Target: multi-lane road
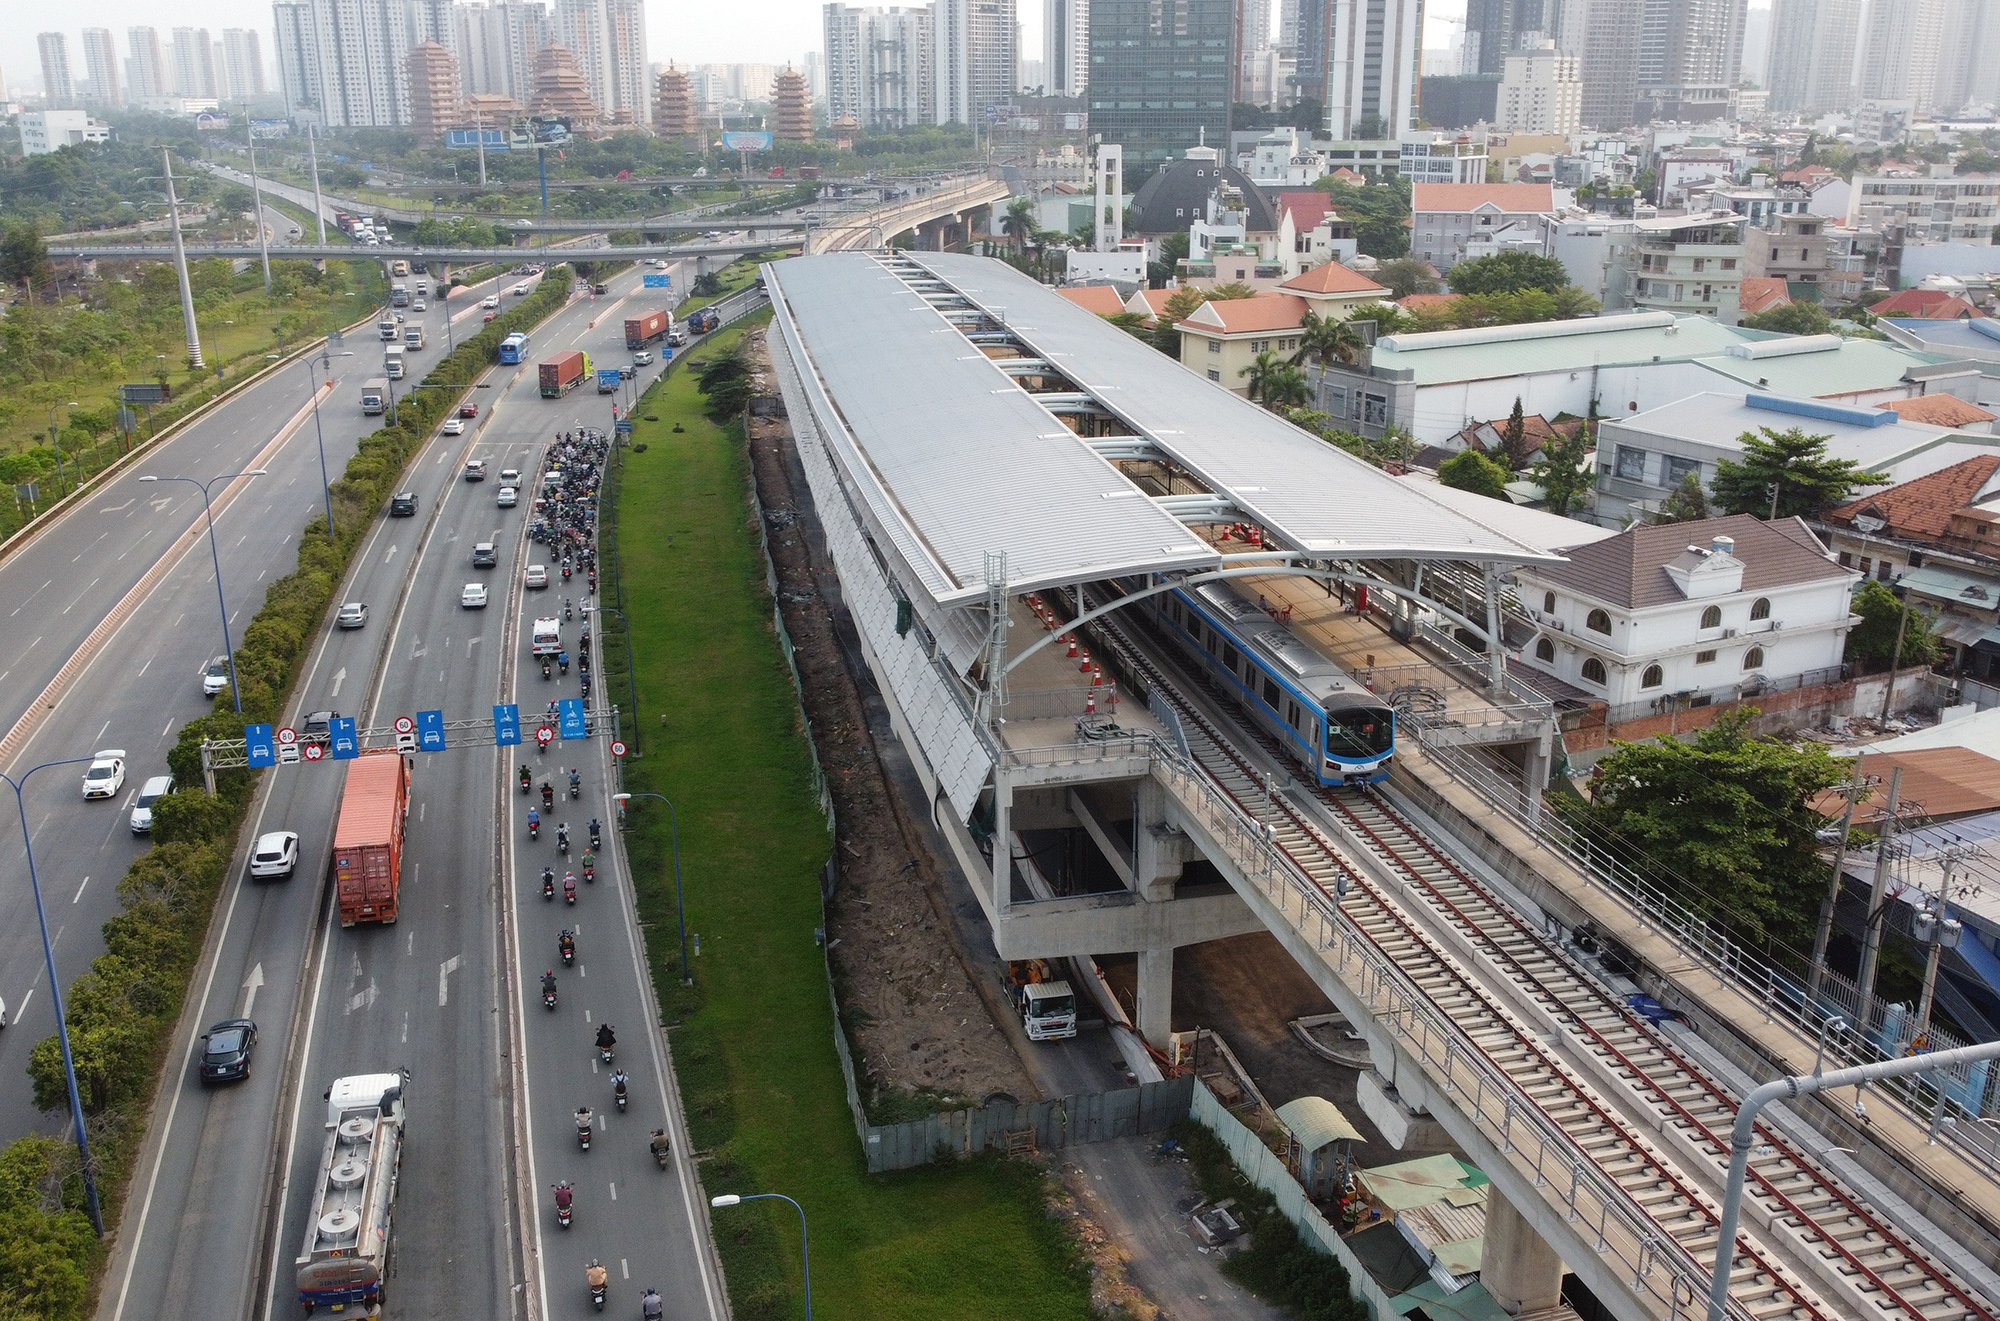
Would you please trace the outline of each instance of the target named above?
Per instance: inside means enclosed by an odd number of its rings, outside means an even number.
[[[290,882],[251,882],[239,867],[226,886],[133,1184],[102,1297],[103,1317],[291,1314],[292,1274],[322,1143],[320,1092],[341,1074],[407,1066],[412,1121],[398,1202],[391,1296],[412,1315],[579,1315],[588,1308],[582,1268],[593,1255],[609,1267],[614,1307],[634,1306],[643,1286],[658,1285],[675,1316],[719,1316],[720,1291],[644,968],[628,885],[614,846],[574,910],[542,901],[537,878],[553,844],[528,845],[505,759],[490,746],[416,757],[401,921],[342,930],[325,909],[323,879],[342,777],[338,764],[289,767],[265,775],[245,839],[281,827],[302,835],[302,868]],[[131,791],[159,770],[182,721],[203,709],[197,671],[222,646],[215,585],[192,487],[136,482],[142,472],[206,477],[262,465],[269,474],[218,487],[217,534],[226,603],[237,639],[320,501],[319,460],[303,365],[236,395],[0,563],[0,604],[23,643],[0,666],[0,732],[55,689],[5,770],[116,745],[129,753],[126,792],[112,804],[82,802],[74,767],[44,771],[29,783],[29,821],[65,984],[97,953],[118,878],[141,847],[125,824]],[[525,509],[499,510],[495,483],[459,479],[467,456],[534,474],[556,429],[609,425],[611,399],[584,390],[557,402],[540,399],[531,363],[490,369],[470,395],[481,415],[465,436],[434,436],[404,484],[419,495],[418,516],[376,523],[341,593],[371,606],[367,627],[317,638],[287,717],[329,706],[374,725],[423,707],[473,717],[514,696],[537,709],[557,688],[523,666],[525,617],[583,593],[581,578],[522,600]],[[0,1036],[0,1120],[10,1134],[55,1124],[33,1110],[24,1072],[28,1047],[53,1028],[33,929],[0,931],[0,990],[21,1030]],[[580,346],[601,364],[625,364],[622,316],[654,304],[631,272],[603,298],[579,298],[534,333],[534,358]],[[375,419],[359,413],[359,381],[378,372],[376,342],[356,334],[319,404],[329,469],[336,477]],[[238,1086],[202,1088],[191,1057],[209,1021],[252,1016],[263,1034],[251,1078]],[[573,823],[612,819],[608,755],[601,739],[552,750],[547,762],[581,767],[587,796],[557,809]],[[620,1062],[634,1081],[630,1111],[616,1113],[607,1074],[593,1067],[590,1033],[602,1021],[618,1025]],[[563,924],[580,930],[578,966],[563,971],[560,1011],[543,1011],[537,982]],[[576,1226],[557,1231],[546,1186],[563,1177],[578,1185]],[[569,1112],[585,1103],[601,1115],[593,1150],[578,1151]],[[645,1149],[651,1128],[675,1132],[676,1160],[662,1172]],[[433,307],[429,348],[413,356],[413,380],[443,351],[442,312]],[[485,612],[460,608],[461,587],[479,579],[493,590]],[[452,300],[462,328],[477,328],[481,287]],[[470,546],[498,535],[500,565],[474,570]],[[24,875],[18,837],[0,843],[9,874]]]

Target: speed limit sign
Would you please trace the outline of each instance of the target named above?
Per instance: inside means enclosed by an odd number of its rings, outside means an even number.
[[[552,727],[544,725],[537,729],[535,737],[538,744],[546,745],[553,741],[556,733]]]
[[[415,727],[413,720],[407,716],[400,716],[394,722],[394,730],[401,735],[406,735],[412,733]]]
[[[626,755],[627,749],[627,745],[622,741],[614,740],[610,746],[611,755],[621,758]]]

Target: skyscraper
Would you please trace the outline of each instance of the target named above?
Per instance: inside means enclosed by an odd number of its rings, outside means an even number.
[[[45,105],[50,108],[69,108],[75,105],[76,99],[65,35],[60,32],[43,32],[37,38],[42,69]]]
[[[987,107],[1010,103],[1016,88],[1018,72],[1018,28],[1014,0],[935,0],[931,7],[933,106],[934,122],[969,124],[983,120]]]
[[[218,96],[212,41],[206,28],[179,27],[173,30],[168,50],[168,64],[171,93],[176,96],[196,98],[213,98]]]
[[[127,67],[128,96],[135,102],[171,95],[163,49],[156,29],[149,27],[132,27],[128,29],[129,61]]]
[[[1048,95],[1079,97],[1085,95],[1089,80],[1089,21],[1091,0],[1044,0],[1043,22],[1044,34],[1044,74]]]
[[[1852,96],[1852,72],[1861,16],[1861,0],[1776,0],[1772,14],[1772,37],[1768,84],[1771,110],[1815,113],[1846,108]]]
[[[280,79],[289,112],[328,127],[407,127],[410,123],[407,53],[423,36],[415,31],[417,13],[399,0],[279,0],[273,5]]]
[[[255,29],[232,28],[223,31],[223,73],[232,97],[238,100],[267,95],[268,89],[261,57],[261,34]]]
[[[496,0],[491,5],[454,4],[451,15],[454,38],[449,44],[459,64],[461,84],[466,94],[503,94],[525,109],[532,97],[538,51],[553,40],[548,12],[538,0]]]
[[[1106,143],[1120,144],[1136,179],[1205,139],[1210,146],[1225,146],[1240,62],[1238,7],[1234,0],[1092,0],[1090,15],[1090,73],[1087,94],[1091,130]]]
[[[1294,86],[1299,100],[1318,100],[1324,104],[1326,129],[1337,139],[1356,137],[1399,137],[1414,126],[1421,56],[1422,0],[1298,0]]]
[[[1739,75],[1747,0],[1588,0],[1581,65],[1584,82],[1582,116],[1585,126],[1614,129],[1651,120],[1709,121],[1726,114]]]
[[[412,126],[421,145],[439,141],[446,129],[458,124],[461,96],[456,63],[448,49],[436,41],[424,41],[411,48],[407,56]]]
[[[931,8],[862,8],[831,2],[824,7],[826,104],[829,121],[850,117],[865,131],[891,131],[932,123],[932,71]]]
[[[122,104],[115,39],[108,28],[83,28],[81,35],[89,90],[87,99],[94,105],[113,106]]]
[[[1941,50],[1948,18],[1960,18],[1960,7],[1945,0],[1879,0],[1869,8],[1867,44],[1861,67],[1860,96],[1868,100],[1909,100],[1918,114],[1955,107],[1935,106]],[[1953,41],[1964,35],[1954,30]]]
[[[1545,30],[1543,19],[1544,0],[1467,0],[1463,60],[1463,71],[1468,74],[1503,74],[1505,58],[1521,48],[1526,33],[1544,34]]]
[[[642,0],[558,0],[556,15],[557,40],[570,50],[604,124],[641,124],[648,118],[647,83]]]

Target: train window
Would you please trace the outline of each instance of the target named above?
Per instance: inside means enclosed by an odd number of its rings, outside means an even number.
[[[1365,756],[1389,751],[1392,742],[1393,728],[1390,714],[1386,709],[1358,707],[1327,713],[1327,750],[1332,755]]]
[[[1238,672],[1240,657],[1234,646],[1224,642],[1222,649],[1222,655],[1223,665],[1234,674]]]
[[[1287,700],[1285,704],[1285,718],[1288,725],[1296,728],[1301,726],[1300,710],[1295,702]]]
[[[1263,694],[1265,702],[1276,712],[1280,698],[1280,691],[1276,682],[1266,676],[1263,680]]]

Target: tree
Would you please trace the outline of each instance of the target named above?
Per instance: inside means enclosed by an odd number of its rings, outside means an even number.
[[[1353,363],[1358,357],[1362,342],[1361,334],[1344,320],[1308,311],[1302,315],[1300,347],[1289,361],[1295,366],[1309,359],[1323,365],[1328,361],[1337,360]]]
[[[38,226],[33,220],[8,223],[0,234],[0,279],[4,279],[8,287],[18,288],[24,285],[31,289],[49,283],[50,277],[46,246]]]
[[[1440,467],[1438,476],[1441,484],[1501,500],[1507,499],[1505,487],[1511,475],[1504,467],[1475,450],[1468,449],[1454,456]]]
[[[1740,708],[1724,714],[1688,744],[1669,737],[1645,743],[1617,743],[1592,774],[1590,801],[1560,808],[1593,832],[1609,836],[1655,861],[1679,901],[1699,914],[1713,916],[1752,939],[1772,934],[1797,945],[1808,938],[1826,883],[1815,834],[1826,822],[1812,804],[1819,794],[1848,778],[1850,768],[1815,743],[1799,749],[1751,733],[1756,708]]]
[[[1831,328],[1831,317],[1819,303],[1802,301],[1778,306],[1744,319],[1741,323],[1745,328],[1799,335],[1829,334]]]
[[[1517,394],[1508,419],[1501,429],[1501,438],[1506,465],[1511,470],[1517,472],[1526,466],[1528,457],[1524,407],[1521,398]]]
[[[1252,364],[1238,374],[1248,377],[1248,395],[1275,411],[1303,405],[1311,397],[1303,371],[1289,364],[1273,351],[1267,350],[1258,354]]]
[[[1013,199],[1002,218],[1002,231],[1011,240],[1017,254],[1023,250],[1028,239],[1035,230],[1035,204],[1032,198],[1023,196]]]
[[[1910,608],[1907,621],[1902,620],[1905,605],[1885,583],[1867,579],[1856,594],[1850,610],[1862,620],[1848,635],[1843,658],[1872,669],[1886,669],[1893,663],[1898,666],[1933,665],[1944,659],[1944,648],[1933,631],[1933,617],[1922,609]],[[1902,631],[1900,650],[1896,644],[1899,626]]]
[[[1359,252],[1383,260],[1405,256],[1409,253],[1410,182],[1400,176],[1367,185],[1354,185],[1329,176],[1314,186],[1327,191],[1340,217],[1354,223]]]
[[[1594,485],[1594,474],[1587,462],[1593,444],[1587,425],[1579,424],[1561,428],[1544,444],[1541,454],[1529,472],[1529,478],[1542,489],[1549,512],[1564,517]]]
[[[1657,517],[1658,523],[1667,524],[1697,521],[1711,517],[1712,513],[1707,494],[1698,473],[1690,472],[1683,475],[1682,479],[1660,506]]]
[[[1537,289],[1551,295],[1571,283],[1567,270],[1558,259],[1508,249],[1491,256],[1459,262],[1450,270],[1447,280],[1452,291],[1459,294],[1486,295]]]
[[[1178,270],[1178,263],[1189,255],[1190,245],[1190,234],[1185,230],[1178,230],[1163,237],[1160,241],[1160,260],[1148,264],[1148,286],[1157,289],[1166,287],[1167,281],[1175,276]]]
[[[1437,293],[1440,287],[1439,279],[1428,263],[1419,258],[1405,256],[1381,262],[1372,274],[1376,282],[1389,290],[1398,299],[1417,294]]]
[[[1776,515],[1811,518],[1844,501],[1860,488],[1885,484],[1885,479],[1864,471],[1856,462],[1828,457],[1825,448],[1829,435],[1809,435],[1796,426],[1780,433],[1766,426],[1760,434],[1744,433],[1738,439],[1745,449],[1742,461],[1721,460],[1712,487],[1715,500],[1727,514],[1749,513],[1769,518],[1776,490]]]
[[[1248,284],[1240,282],[1230,282],[1215,286],[1207,291],[1207,298],[1212,301],[1227,301],[1249,299],[1257,296],[1257,290]]]

